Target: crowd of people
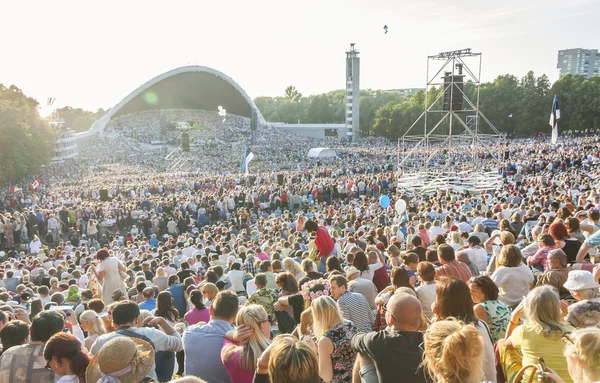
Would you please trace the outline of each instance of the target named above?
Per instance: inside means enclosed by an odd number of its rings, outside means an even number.
[[[169,382],[173,380],[216,383],[287,382],[442,382],[449,383],[518,382],[537,377],[556,382],[594,382],[600,380],[600,266],[596,265],[600,235],[600,142],[593,136],[563,138],[556,146],[538,139],[516,139],[489,151],[508,152],[510,160],[482,155],[478,159],[503,176],[503,186],[493,191],[439,190],[426,194],[401,188],[402,174],[395,166],[397,147],[374,140],[367,145],[338,144],[339,158],[318,162],[302,158],[312,139],[298,139],[268,130],[272,140],[257,144],[256,165],[249,177],[240,176],[224,153],[215,154],[200,172],[173,174],[160,171],[159,159],[144,155],[133,129],[120,123],[121,131],[72,162],[47,167],[39,188],[0,195],[0,382]],[[465,167],[472,157],[457,150],[438,155],[439,165]],[[107,162],[111,149],[98,150],[102,144],[133,153]]]

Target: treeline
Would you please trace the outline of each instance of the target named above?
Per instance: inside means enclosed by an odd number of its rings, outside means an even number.
[[[57,109],[52,113],[51,118],[63,121],[65,126],[77,132],[83,132],[89,130],[94,122],[108,112],[102,108],[99,109],[95,112],[84,110],[80,108],[75,108],[68,106],[61,108]]]
[[[48,162],[52,155],[54,139],[54,133],[50,128],[47,122],[40,117],[38,109],[38,103],[35,99],[25,96],[21,90],[14,86],[6,87],[0,83],[0,182],[15,180],[31,172],[37,171],[42,165]]]
[[[532,71],[520,79],[513,75],[500,75],[492,82],[482,84],[480,88],[480,110],[500,132],[522,136],[538,132],[550,133],[549,118],[554,94],[558,95],[561,114],[559,125],[561,131],[593,129],[600,128],[600,75],[587,79],[582,76],[566,75],[552,85],[546,75],[536,77]],[[378,90],[361,90],[360,128],[362,136],[381,136],[394,139],[402,136],[424,111],[426,95],[422,90],[412,96],[402,97],[396,93]],[[328,93],[306,97],[291,97],[287,91],[285,97],[257,97],[255,103],[267,121],[294,123],[345,123],[345,90],[336,90]],[[475,85],[466,82],[464,89],[465,94],[475,103],[477,97]],[[431,88],[427,97],[430,105],[443,92],[443,88]],[[421,121],[410,134],[421,134],[424,128]],[[439,97],[438,103],[434,105],[434,109],[442,109],[443,97]],[[442,133],[449,128],[444,121],[437,132]],[[480,125],[484,132],[492,132],[482,121]],[[428,121],[428,126],[437,123],[436,117],[432,116],[433,120]]]

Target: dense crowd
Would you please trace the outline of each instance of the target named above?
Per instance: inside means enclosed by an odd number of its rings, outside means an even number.
[[[206,166],[193,173],[166,174],[160,170],[161,152],[149,152],[137,129],[157,119],[128,115],[104,138],[73,162],[48,166],[37,189],[1,194],[0,217],[0,382],[107,382],[173,381],[304,383],[308,382],[519,382],[538,377],[557,382],[594,382],[600,380],[600,267],[595,264],[600,238],[600,146],[596,136],[563,137],[556,146],[538,139],[511,140],[488,150],[509,155],[509,159],[475,153],[483,167],[503,176],[503,187],[482,192],[442,190],[426,193],[400,188],[403,174],[395,168],[397,147],[375,140],[360,145],[333,143],[339,158],[317,161],[304,158],[315,141],[262,128],[256,147],[256,158],[248,178],[239,174],[240,153],[226,144],[205,150]],[[464,169],[474,155],[456,147],[437,156],[437,167]],[[107,190],[109,199],[101,198],[101,190]],[[430,156],[426,148],[415,155]]]

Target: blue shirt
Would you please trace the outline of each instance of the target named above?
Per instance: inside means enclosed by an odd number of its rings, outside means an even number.
[[[221,351],[225,337],[226,332],[234,329],[231,324],[225,321],[217,319],[212,319],[208,324],[199,324],[188,327],[183,336],[183,340],[185,356],[185,365],[184,374],[198,377],[205,380],[209,383],[231,383],[229,375],[221,359]]]
[[[146,310],[151,311],[156,309],[156,299],[154,298],[147,300],[139,304],[140,310]]]

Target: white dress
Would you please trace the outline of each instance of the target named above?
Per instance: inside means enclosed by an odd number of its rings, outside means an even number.
[[[102,282],[102,294],[101,292],[102,299],[105,305],[108,305],[112,303],[112,295],[115,290],[120,289],[125,293],[127,292],[126,286],[120,275],[119,266],[119,260],[113,257],[108,257],[98,265],[97,271],[104,271],[104,278]]]

